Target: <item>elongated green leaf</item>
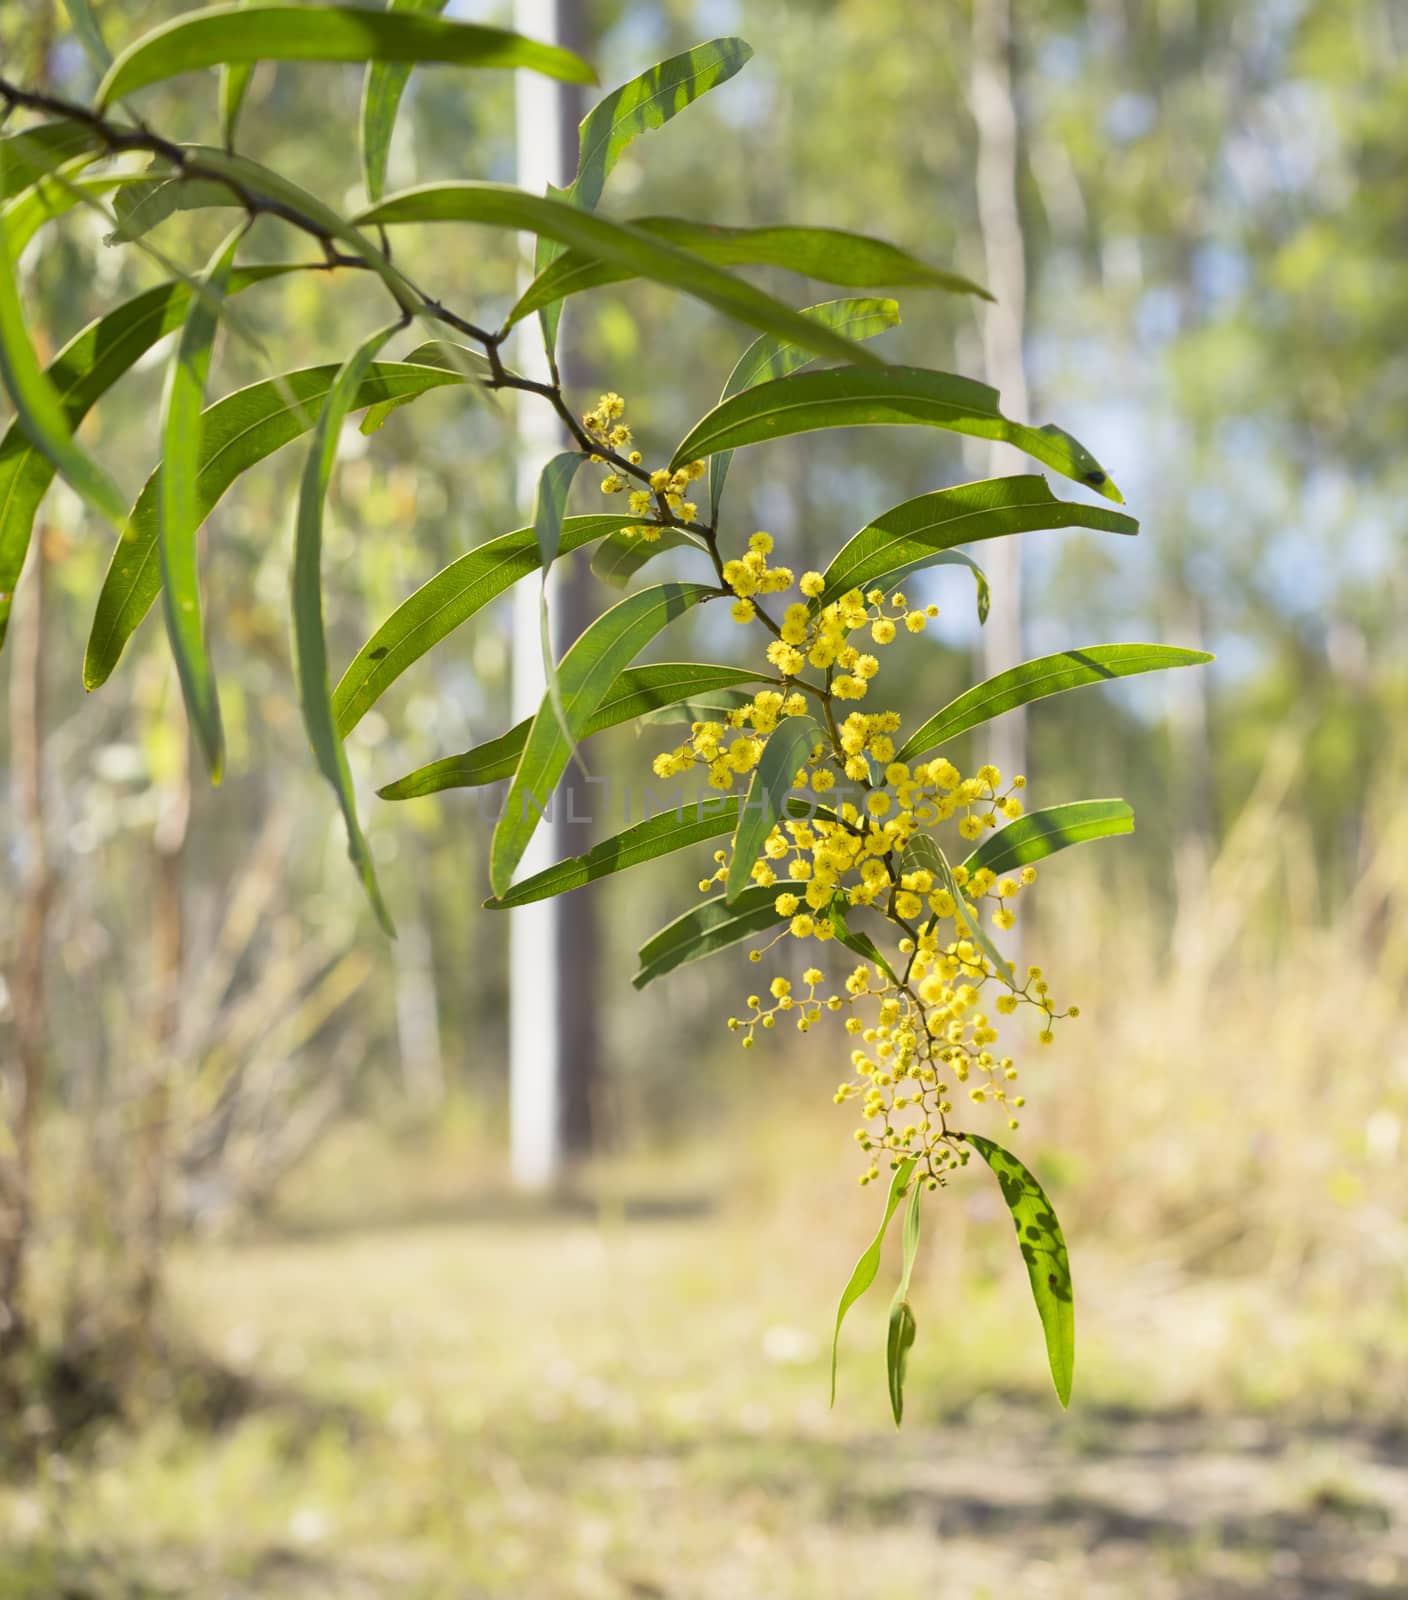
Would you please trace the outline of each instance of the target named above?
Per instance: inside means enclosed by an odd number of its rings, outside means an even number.
[[[658,64],[604,97],[584,118],[579,129],[578,172],[566,190],[549,185],[548,194],[589,211],[596,210],[606,179],[623,151],[639,134],[661,126],[696,98],[735,74],[752,54],[750,47],[740,39],[715,39]],[[561,309],[560,302],[544,306],[539,316],[549,356],[554,352]],[[542,273],[563,248],[558,240],[540,236],[535,253],[535,272]]]
[[[393,937],[394,928],[380,891],[371,854],[358,820],[351,773],[333,713],[322,605],[321,557],[324,504],[344,419],[355,404],[376,354],[399,327],[396,323],[368,337],[339,369],[329,385],[310,442],[299,494],[291,578],[293,657],[305,727],[321,772],[336,792],[346,826],[349,853],[380,924]]]
[[[361,149],[364,177],[369,199],[374,201],[380,198],[384,190],[388,152],[398,109],[411,69],[410,64],[377,60],[369,65],[365,79],[361,113]],[[437,15],[444,11],[447,0],[387,0],[387,12],[421,11]]]
[[[643,725],[661,725],[668,726],[699,722],[713,722],[726,723],[730,714],[750,704],[755,697],[754,690],[722,687],[709,691],[690,694],[688,698],[647,713],[640,718]],[[767,678],[759,681],[778,682],[782,680]]]
[[[638,990],[662,975],[772,928],[785,920],[776,910],[777,887],[752,886],[731,903],[718,895],[686,912],[655,934],[639,951],[640,968],[632,981]]]
[[[891,1306],[887,1335],[886,1359],[888,1385],[893,1417],[897,1427],[901,1426],[903,1414],[903,1389],[909,1352],[915,1342],[917,1325],[912,1308],[906,1299],[897,1299]]]
[[[631,218],[631,227],[718,266],[769,266],[791,271],[825,282],[847,287],[918,286],[991,297],[971,280],[931,267],[885,241],[837,229],[782,226],[733,228],[670,217]],[[509,314],[510,325],[544,306],[579,292],[638,276],[629,266],[596,258],[590,250],[568,249],[533,280]]]
[[[112,55],[107,46],[88,0],[64,0],[72,27],[84,51],[99,72],[105,72],[112,62]]]
[[[640,535],[623,531],[608,538],[591,560],[591,569],[594,575],[615,588],[625,588],[634,574],[658,555],[684,547],[702,548],[697,539],[676,530],[665,529],[653,540],[644,539]]]
[[[9,199],[77,156],[96,152],[101,146],[95,132],[85,124],[69,120],[60,120],[39,125],[0,139],[0,200]]]
[[[848,922],[846,902],[843,896],[839,895],[829,904],[828,913],[834,936],[838,942],[870,962],[889,977],[893,983],[898,981],[891,965],[869,936],[861,931],[850,929]]]
[[[1078,687],[1153,671],[1207,663],[1214,657],[1204,652],[1152,644],[1135,643],[1081,647],[1030,660],[970,688],[930,718],[907,739],[896,759],[907,761],[937,749],[941,744],[1014,708]]]
[[[1063,1409],[1069,1405],[1073,1375],[1075,1340],[1073,1289],[1068,1254],[1060,1225],[1040,1184],[1017,1158],[993,1142],[972,1132],[959,1135],[978,1152],[998,1178],[1004,1199],[1011,1213],[1043,1328],[1053,1380]]]
[[[1122,799],[1100,799],[1067,803],[1030,812],[991,835],[962,863],[970,874],[984,867],[999,875],[1035,862],[1078,843],[1129,834],[1134,831],[1134,815],[1131,807]]]
[[[98,87],[96,99],[100,108],[141,88],[189,71],[225,64],[253,63],[263,60],[339,62],[382,61],[507,68],[524,67],[564,81],[594,83],[592,68],[570,51],[529,40],[511,32],[424,15],[374,12],[353,6],[305,6],[254,0],[246,6],[227,4],[194,10],[146,33],[120,54]]]
[[[578,451],[565,451],[551,458],[544,466],[539,476],[534,515],[534,530],[541,566],[540,605],[540,637],[547,697],[561,730],[566,734],[566,713],[562,703],[553,646],[547,589],[549,571],[558,553],[566,505],[572,482],[585,459]],[[575,752],[575,741],[568,735],[569,755]]]
[[[202,521],[238,475],[312,428],[338,369],[325,366],[287,373],[232,393],[208,408],[202,416],[202,455],[197,487]],[[156,508],[160,467],[146,483],[131,513],[127,536],[117,543],[99,598],[85,658],[84,683],[90,690],[108,679],[129,639],[157,597],[160,587]],[[460,382],[455,374],[423,366],[379,362],[364,378],[353,402],[353,409]]]
[[[578,171],[569,192],[577,205],[589,210],[596,209],[607,178],[625,149],[642,133],[659,128],[704,93],[734,76],[752,56],[752,48],[741,38],[720,37],[658,63],[604,97],[583,119],[579,131]]]
[[[116,189],[120,193],[145,181],[140,174],[110,173],[94,178],[82,178],[78,176],[90,162],[91,156],[81,156],[35,183],[5,204],[4,227],[11,259],[16,261],[44,222],[56,219],[78,206],[91,204]]]
[[[224,744],[217,687],[206,644],[200,597],[197,539],[201,513],[197,483],[200,467],[203,402],[219,308],[237,248],[245,232],[242,225],[217,249],[202,278],[202,286],[214,300],[193,294],[179,343],[168,368],[162,419],[163,458],[157,499],[158,548],[166,626],[190,720],[203,750],[212,781],[218,785],[223,774]]]
[[[735,835],[726,886],[727,897],[734,900],[749,886],[753,867],[775,822],[785,814],[788,791],[792,789],[798,772],[825,737],[817,723],[808,714],[782,720],[767,741],[757,767],[753,772]]]
[[[502,897],[569,760],[570,751],[622,670],[668,623],[696,604],[716,596],[719,591],[707,585],[668,583],[632,594],[595,620],[566,652],[558,671],[563,726],[546,696],[534,718],[502,815],[495,828],[490,851],[490,884],[496,896]]]
[[[835,556],[824,574],[827,586],[813,604],[817,609],[852,589],[893,585],[906,575],[933,563],[954,546],[1038,530],[1081,525],[1121,534],[1137,534],[1137,520],[1105,508],[1058,500],[1042,475],[1026,474],[975,482],[922,495],[892,508],[851,538]]]
[[[805,318],[785,304],[706,261],[627,224],[613,223],[553,196],[534,196],[506,185],[469,181],[424,186],[393,195],[353,219],[356,225],[460,221],[529,231],[581,249],[600,259],[628,267],[632,273],[679,289],[748,325],[789,338],[823,356],[855,363],[869,363],[874,359],[862,347]]]
[[[85,327],[61,350],[47,370],[70,428],[76,428],[91,407],[154,343],[181,325],[189,305],[190,291],[185,284],[170,283],[145,292]],[[36,511],[55,473],[52,463],[31,442],[18,421],[13,421],[0,441],[0,645],[4,639],[12,598],[29,546]],[[238,269],[231,275],[226,294],[233,295],[252,283],[296,269],[287,265]]]
[[[951,895],[955,904],[955,923],[958,931],[980,950],[1000,977],[1012,978],[1012,964],[1003,956],[987,933],[957,884],[945,853],[931,837],[921,834],[914,837],[905,848],[904,865],[906,871],[922,868],[932,873],[941,887]]]
[[[432,366],[453,372],[469,383],[488,382],[492,375],[492,366],[483,354],[468,347],[445,341],[431,341],[418,347],[402,359],[407,363]],[[368,408],[359,430],[366,435],[377,432],[393,412],[417,398],[413,395]]]
[[[227,150],[233,151],[240,114],[253,72],[253,63],[227,64],[221,66],[219,77],[219,109],[222,140]],[[249,0],[237,0],[243,7]]]
[[[766,381],[782,377],[810,364],[815,358],[811,351],[768,334],[757,338],[742,355],[723,386],[721,400]],[[803,308],[801,315],[829,326],[842,335],[858,342],[873,337],[900,322],[898,303],[892,299],[867,297],[839,299]],[[718,452],[709,459],[710,522],[717,526],[721,500],[732,452]]]
[[[380,625],[350,663],[336,689],[334,700],[340,734],[345,737],[393,682],[432,647],[504,590],[541,566],[535,530],[530,527],[511,532],[470,550],[421,586]],[[602,515],[567,518],[561,528],[559,550],[564,554],[614,532],[630,519],[624,515]]]
[[[39,365],[29,341],[13,263],[0,212],[0,382],[9,395],[22,430],[53,467],[88,504],[121,530],[126,524],[126,505],[120,492],[106,472],[75,440],[59,393]]]
[[[757,674],[739,668],[691,663],[661,663],[625,669],[583,729],[582,737],[639,718],[647,722],[662,719],[692,721],[702,695],[736,695],[738,705],[751,699],[751,693],[731,686],[757,681]],[[382,799],[397,800],[414,798],[447,789],[480,786],[513,776],[533,720],[528,717],[500,736],[459,755],[441,759],[378,791]]]
[[[831,1380],[831,1402],[834,1406],[840,1330],[844,1319],[851,1306],[868,1290],[878,1274],[883,1243],[890,1222],[905,1192],[916,1163],[915,1158],[907,1157],[898,1166],[891,1181],[885,1211],[876,1234],[859,1259],[841,1296],[838,1306],[833,1337]]]
[[[825,428],[876,425],[926,425],[1012,444],[1066,476],[1098,490],[1110,500],[1123,502],[1118,489],[1089,451],[1054,424],[1035,429],[1002,417],[996,389],[952,374],[917,368],[867,366],[798,373],[751,388],[721,403],[695,426],[676,450],[672,466],[758,442]]]
[[[917,1323],[907,1297],[920,1238],[920,1210],[923,1185],[916,1181],[911,1184],[904,1222],[902,1276],[890,1309],[887,1337],[887,1376],[893,1416],[897,1427],[901,1426],[903,1414],[903,1392],[908,1356],[916,1337]]]
[[[115,198],[113,209],[117,224],[103,239],[110,246],[127,244],[143,237],[172,215],[186,211],[212,209],[240,209],[239,195],[228,183],[212,178],[173,178],[162,172],[130,186]]]

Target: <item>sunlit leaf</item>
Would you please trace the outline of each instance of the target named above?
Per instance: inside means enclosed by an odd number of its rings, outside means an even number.
[[[700,903],[660,930],[639,950],[640,968],[632,981],[638,989],[667,973],[772,928],[785,920],[776,910],[777,887],[752,886],[730,903],[721,895]]]
[[[751,882],[752,869],[776,821],[785,814],[786,803],[796,775],[825,737],[817,723],[808,715],[784,718],[768,739],[751,778],[735,835],[726,886],[727,897],[735,900]]]
[[[843,287],[916,286],[986,296],[986,292],[966,278],[930,266],[885,241],[838,229],[783,226],[736,228],[669,217],[631,218],[631,227],[719,266],[770,266]],[[509,315],[510,324],[547,304],[585,290],[630,279],[637,274],[624,264],[599,260],[589,251],[574,249],[559,255],[527,288]]]
[[[141,294],[85,327],[61,350],[47,370],[70,428],[76,428],[93,404],[160,339],[182,325],[192,293],[184,283],[168,283]],[[30,542],[36,512],[54,476],[54,465],[32,443],[16,419],[0,440],[0,644],[4,638],[12,600]],[[298,270],[288,265],[236,269],[227,286],[227,297],[270,276]]]
[[[333,712],[322,604],[321,552],[324,505],[344,419],[355,404],[377,353],[400,325],[394,324],[369,336],[337,371],[327,388],[312,435],[299,490],[291,580],[293,659],[304,724],[320,770],[336,793],[347,830],[348,852],[380,924],[393,937],[394,929],[377,881],[371,853],[358,821],[351,773]]]
[[[675,450],[672,469],[694,459],[756,443],[820,429],[874,425],[924,425],[1010,443],[1064,475],[1098,490],[1109,499],[1123,501],[1118,489],[1089,451],[1053,424],[1038,429],[1013,422],[1001,415],[997,390],[957,375],[918,368],[866,366],[797,373],[751,388],[721,403],[697,424]]]
[[[934,564],[954,546],[1038,530],[1083,526],[1133,536],[1139,529],[1135,519],[1106,508],[1056,499],[1043,476],[1030,474],[979,481],[929,493],[895,506],[852,537],[833,558],[825,573],[826,588],[812,604],[818,609],[853,588],[891,587],[915,571]]]
[[[309,430],[314,424],[338,368],[325,366],[292,372],[241,389],[208,407],[202,418],[202,455],[197,487],[202,521],[238,475]],[[157,541],[156,499],[160,467],[146,483],[130,515],[127,534],[116,546],[99,597],[85,658],[84,683],[95,689],[110,676],[126,644],[158,596],[161,585]],[[354,409],[460,382],[455,374],[422,366],[380,362],[365,376],[353,401]]]
[[[1115,644],[1080,647],[1024,662],[970,688],[926,721],[905,742],[896,759],[906,761],[927,754],[945,742],[1016,707],[1078,687],[1153,671],[1206,663],[1215,658],[1205,652],[1153,644]]]
[[[380,198],[384,190],[388,153],[397,113],[411,69],[408,63],[377,60],[368,66],[364,87],[361,111],[361,151],[364,177],[369,199],[374,201]],[[387,12],[421,11],[437,15],[444,11],[447,0],[387,0]]]
[[[1130,834],[1134,831],[1134,815],[1131,807],[1122,799],[1099,799],[1067,803],[1027,813],[988,837],[962,864],[970,874],[985,867],[999,876],[1035,862],[1075,844]]]
[[[203,751],[212,781],[219,784],[223,771],[224,743],[217,687],[208,652],[201,609],[197,537],[202,514],[197,484],[200,467],[203,399],[219,312],[235,254],[245,231],[241,226],[217,250],[201,279],[206,295],[193,295],[177,347],[169,364],[162,406],[162,467],[157,498],[158,548],[167,632],[191,723]]]
[[[590,624],[562,658],[558,674],[563,725],[546,697],[535,716],[501,816],[495,828],[490,851],[490,880],[494,895],[502,897],[566,767],[572,747],[621,672],[653,637],[686,610],[717,595],[717,589],[701,584],[669,583],[646,589],[625,598]]]
[[[658,555],[684,547],[702,548],[697,539],[676,530],[663,529],[653,541],[625,531],[611,535],[592,558],[591,569],[596,577],[616,588],[625,588],[634,574]]]
[[[1004,1200],[1010,1210],[1042,1324],[1054,1385],[1063,1408],[1068,1406],[1072,1387],[1075,1340],[1073,1290],[1068,1254],[1061,1228],[1047,1197],[1037,1180],[1016,1157],[981,1135],[966,1133],[959,1135],[981,1155],[999,1180]]]
[[[768,334],[758,337],[741,356],[726,381],[719,399],[723,400],[759,383],[782,377],[810,364],[815,358],[811,351]],[[900,322],[898,303],[892,299],[867,297],[838,299],[804,308],[800,315],[822,323],[848,338],[859,342],[873,337]],[[722,494],[732,454],[726,450],[709,458],[710,523],[717,525]]]
[[[592,69],[572,52],[506,31],[422,14],[376,12],[353,6],[325,5],[313,7],[253,0],[248,5],[228,4],[192,10],[148,32],[119,54],[97,89],[98,108],[139,89],[180,74],[217,65],[280,61],[437,63],[482,68],[528,68],[565,81],[594,83]]]
[[[833,1340],[831,1375],[831,1402],[834,1406],[840,1331],[843,1321],[850,1308],[870,1287],[878,1274],[884,1238],[893,1215],[905,1193],[916,1163],[915,1157],[906,1157],[898,1166],[891,1181],[884,1214],[874,1238],[859,1259],[841,1295],[837,1310]]]
[[[874,359],[860,346],[807,319],[782,302],[704,260],[629,225],[612,222],[555,197],[531,195],[507,185],[468,181],[428,185],[391,195],[354,219],[356,225],[457,221],[509,228],[543,235],[691,295],[743,323],[786,337],[826,357],[864,364]]]
[[[747,703],[752,694],[732,686],[756,681],[758,675],[745,669],[692,663],[659,663],[625,669],[582,731],[582,738],[638,718],[647,723],[658,719],[690,722],[707,702],[700,698],[708,694],[737,696],[729,705]],[[527,717],[505,733],[466,752],[436,761],[377,791],[383,799],[403,800],[454,788],[476,787],[513,776],[533,720]]]
[[[874,965],[893,982],[899,982],[890,963],[868,935],[861,931],[851,929],[848,922],[847,903],[843,895],[838,894],[832,901],[828,909],[828,916],[835,939],[844,946]]]
[[[340,732],[344,738],[387,689],[419,658],[477,611],[524,576],[541,568],[535,530],[530,527],[513,531],[474,548],[443,569],[408,597],[378,628],[358,652],[342,676],[333,698]],[[629,520],[625,515],[602,515],[566,518],[560,532],[559,553],[567,553],[613,532]]]
[[[98,151],[102,147],[94,131],[85,124],[69,120],[61,120],[42,124],[0,139],[0,200],[9,199],[77,156]]]

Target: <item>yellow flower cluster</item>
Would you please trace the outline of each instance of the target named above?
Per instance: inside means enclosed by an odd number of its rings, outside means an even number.
[[[1023,813],[1024,776],[1005,781],[990,763],[967,777],[944,755],[913,764],[896,759],[901,719],[895,711],[837,713],[835,702],[865,698],[881,667],[877,655],[850,642],[859,629],[881,651],[904,633],[919,634],[938,609],[911,607],[903,593],[852,590],[824,605],[825,576],[807,571],[798,585],[805,599],[787,606],[779,623],[766,612],[763,597],[786,593],[796,581],[790,568],[769,563],[774,541],[759,531],[740,558],[719,563],[739,623],[759,620],[773,635],[766,652],[778,683],[719,720],[695,722],[685,743],[655,759],[654,770],[662,779],[704,765],[711,787],[726,791],[754,770],[782,719],[823,711],[827,734],[794,776],[793,789],[814,796],[812,815],[775,822],[749,871],[753,884],[778,890],[774,907],[783,924],[771,943],[749,953],[755,963],[786,938],[842,943],[869,958],[850,972],[842,992],[820,997],[821,971],[808,967],[800,996],[783,975],[770,980],[771,1003],[750,995],[746,1015],[728,1019],[746,1049],[788,1013],[806,1033],[827,1012],[847,1012],[844,1026],[853,1039],[851,1074],[835,1091],[836,1102],[862,1101],[857,1140],[869,1161],[860,1182],[877,1179],[882,1157],[892,1166],[913,1154],[931,1186],[966,1157],[953,1118],[956,1098],[994,1106],[1016,1127],[1018,1069],[1010,1056],[997,1053],[997,1019],[1030,1005],[1040,1017],[1040,1040],[1050,1043],[1054,1021],[1078,1009],[1057,1010],[1040,969],[1031,967],[1021,982],[979,929],[984,913],[997,930],[1014,926],[1016,900],[1038,877],[1030,864],[1001,876],[984,867],[948,866],[923,838],[947,823],[969,843]],[[847,913],[865,907],[885,918],[895,937],[895,956],[887,958],[863,935],[850,933]],[[727,880],[731,864],[727,850],[719,850],[701,893]]]
[[[707,463],[697,459],[672,472],[667,468],[656,469],[648,475],[649,488],[630,490],[628,505],[632,515],[644,517],[664,511],[682,523],[694,523],[698,515],[697,503],[684,498],[689,485],[704,475]],[[595,443],[618,454],[633,442],[632,430],[624,420],[625,400],[613,391],[600,396],[594,409],[582,415],[583,428]],[[658,541],[667,521],[662,520],[622,529],[622,533],[650,542]],[[610,470],[600,482],[601,493],[609,495],[628,491],[630,482],[618,471]],[[631,448],[624,458],[630,466],[639,467],[643,459],[640,450]],[[611,465],[603,454],[592,454],[593,463]]]

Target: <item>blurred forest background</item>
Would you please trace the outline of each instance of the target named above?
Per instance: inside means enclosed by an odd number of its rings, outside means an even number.
[[[1135,543],[1072,530],[1027,541],[1026,653],[1121,638],[1210,648],[1217,665],[1043,703],[1029,717],[1031,803],[1119,793],[1136,807],[1136,837],[1052,863],[1035,898],[1027,948],[1084,1014],[1042,1059],[1017,1149],[1044,1175],[1072,1246],[1082,1340],[1072,1414],[1057,1416],[1005,1215],[987,1187],[960,1181],[931,1212],[904,1435],[892,1436],[883,1398],[881,1304],[847,1324],[837,1409],[826,1411],[826,1349],[836,1294],[870,1229],[827,1043],[792,1038],[741,1057],[722,1025],[750,984],[737,951],[634,993],[634,949],[693,896],[676,865],[598,885],[594,1141],[554,1203],[516,1200],[506,1186],[506,940],[486,897],[488,823],[471,793],[387,806],[373,788],[508,727],[508,605],[482,613],[398,683],[349,744],[400,941],[388,946],[367,914],[293,700],[285,616],[293,451],[253,474],[210,518],[202,557],[231,756],[220,791],[195,780],[167,644],[151,618],[105,691],[85,697],[78,663],[110,539],[60,486],[49,495],[1,661],[0,774],[8,789],[0,864],[0,1045],[8,1136],[26,1059],[45,1070],[28,1300],[42,1350],[0,1396],[0,1595],[1273,1596],[1408,1594],[1408,1224],[1408,922],[1408,588],[1403,507],[1408,486],[1408,10],[1393,0],[1030,0],[1012,12],[1030,418],[1068,426],[1111,467],[1143,529]],[[586,0],[587,51],[608,86],[707,36],[740,33],[757,52],[743,74],[631,149],[607,188],[608,212],[854,227],[981,279],[971,6],[892,0]],[[516,502],[511,409],[436,394],[342,451],[326,560],[335,670],[397,602],[460,551],[529,520]],[[879,509],[975,473],[954,440],[872,430],[794,441],[734,462],[734,524],[771,530],[797,570],[816,564]],[[649,454],[710,407],[747,334],[640,282],[580,297],[566,314],[584,397],[621,389]],[[356,204],[357,71],[264,66],[253,76],[242,146],[337,204]],[[514,177],[510,77],[424,70],[411,79],[388,186],[438,177]],[[23,283],[42,356],[157,271],[76,215],[26,251]],[[244,297],[278,370],[334,358],[383,313],[365,283],[307,274]],[[915,659],[907,710],[927,714],[973,678],[982,654],[968,575],[943,568],[923,580],[943,617]],[[416,273],[455,306],[505,307],[518,259],[502,233],[406,234]],[[57,5],[0,0],[0,55],[8,74],[83,99],[95,78]],[[161,350],[91,417],[85,436],[134,496],[152,465]],[[981,374],[984,342],[972,302],[908,293],[888,356]],[[214,79],[186,78],[145,97],[152,124],[174,137],[216,139]],[[641,786],[661,735],[595,739],[592,769]],[[105,0],[96,14],[114,44],[180,9],[169,0]],[[176,217],[157,236],[169,256],[198,263],[225,222]],[[275,371],[233,341],[218,356],[212,393]],[[766,285],[801,304],[827,296],[779,275]],[[267,219],[255,237],[272,260],[289,250]],[[507,22],[478,0],[450,14]]]

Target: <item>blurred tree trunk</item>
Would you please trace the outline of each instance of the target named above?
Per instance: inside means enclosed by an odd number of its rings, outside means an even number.
[[[1000,392],[1005,414],[1021,422],[1028,419],[1028,397],[1024,353],[1026,294],[1025,244],[1018,197],[1019,127],[1014,84],[1015,43],[1011,0],[974,0],[970,102],[978,134],[977,199],[986,283],[997,302],[983,306],[982,321],[985,377]],[[990,677],[1023,659],[1022,612],[1022,542],[1015,537],[994,541],[983,558],[994,585],[991,612],[983,632],[984,673]],[[1006,777],[1026,769],[1026,725],[1023,707],[1002,715],[991,727],[991,757]],[[1016,448],[995,440],[986,450],[986,471],[992,476],[1028,470]]]

